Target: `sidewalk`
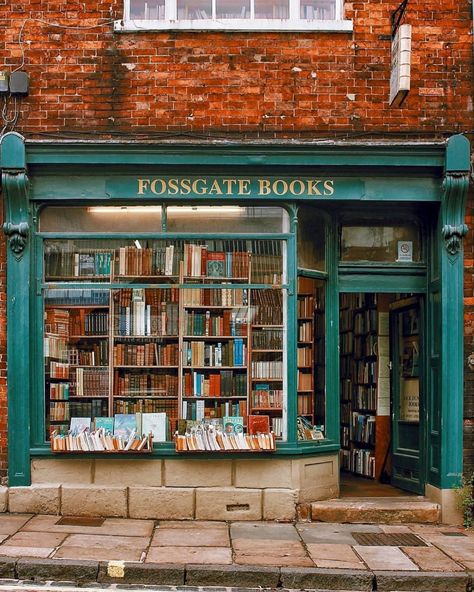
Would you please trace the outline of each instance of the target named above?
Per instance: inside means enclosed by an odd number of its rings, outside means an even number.
[[[348,590],[415,590],[449,592],[470,590],[471,582],[470,570],[474,570],[474,533],[459,527],[416,524],[399,526],[383,525],[308,523],[287,524],[264,522],[188,522],[118,519],[66,519],[59,516],[19,514],[0,514],[0,578],[134,584],[210,586]]]

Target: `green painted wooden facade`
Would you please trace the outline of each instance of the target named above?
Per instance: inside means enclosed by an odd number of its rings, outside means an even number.
[[[469,142],[462,136],[454,136],[445,143],[347,145],[289,144],[146,144],[25,142],[19,134],[11,133],[4,136],[0,145],[3,196],[6,206],[5,234],[9,243],[7,266],[8,334],[8,377],[9,443],[9,485],[29,485],[31,457],[51,455],[44,441],[44,404],[42,375],[42,238],[37,232],[38,211],[43,203],[76,204],[163,203],[207,203],[278,204],[286,206],[290,219],[289,233],[278,236],[288,243],[288,391],[288,441],[279,444],[277,454],[294,456],[335,452],[339,449],[339,293],[344,292],[412,292],[426,295],[425,360],[427,388],[424,445],[424,481],[442,489],[455,487],[462,471],[463,341],[463,266],[462,239],[466,232],[464,213],[469,167]],[[316,443],[296,440],[296,284],[298,272],[326,279],[326,440]],[[394,212],[415,206],[423,223],[425,260],[420,263],[358,265],[338,262],[338,234],[342,216],[359,211],[366,202],[389,221]],[[318,205],[326,222],[326,268],[320,271],[297,270],[298,203]],[[231,175],[249,180],[243,195],[200,194],[172,195],[137,190],[137,179],[219,178]],[[298,195],[283,192],[284,184],[275,185],[276,192],[260,195],[258,178],[286,181],[307,177],[333,180],[333,193],[320,191],[324,183]],[[158,446],[153,456],[174,456],[171,443]],[[116,235],[94,233],[92,238],[109,238]]]

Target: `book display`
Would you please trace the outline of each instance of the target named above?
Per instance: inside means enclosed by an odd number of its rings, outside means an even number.
[[[176,242],[154,241],[140,246],[113,246],[105,257],[110,288],[82,289],[56,286],[45,293],[45,384],[47,438],[54,432],[59,436],[70,430],[70,418],[87,417],[106,432],[100,420],[116,419],[141,414],[165,418],[153,439],[156,443],[168,439],[177,431],[179,420],[193,422],[217,418],[226,419],[228,425],[239,419],[242,433],[248,432],[247,415],[265,417],[276,437],[283,435],[284,383],[284,345],[283,290],[277,286],[282,281],[283,267],[280,241],[225,241]],[[104,259],[106,249],[88,249],[86,254],[67,241],[67,250],[63,255],[57,248],[45,250],[45,281],[59,279],[63,282],[103,281],[105,270],[96,276],[74,271],[75,260],[82,262],[88,255],[92,275],[92,260]],[[271,283],[272,288],[252,287],[252,283]]]
[[[376,443],[375,439],[377,407],[377,294],[342,294],[341,299],[340,322],[340,387],[341,449],[340,454],[341,468],[367,477],[376,478]]]

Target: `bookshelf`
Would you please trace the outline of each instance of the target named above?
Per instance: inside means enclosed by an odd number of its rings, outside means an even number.
[[[60,289],[55,286],[48,290],[45,301],[45,375],[48,433],[50,424],[66,430],[69,417],[101,417],[139,413],[166,413],[170,435],[182,427],[182,421],[213,420],[231,416],[242,417],[244,427],[249,413],[270,415],[272,429],[277,437],[282,435],[284,334],[283,325],[283,294],[280,287],[283,267],[280,241],[261,241],[227,240],[167,243],[156,241],[141,246],[113,247],[106,258],[109,287],[101,286],[94,290],[80,288],[76,284],[89,276],[74,273],[74,261],[81,260],[82,251],[69,249],[66,256],[50,251],[45,256],[45,280],[49,281],[74,282],[75,287]],[[55,369],[64,364],[64,377],[51,375],[50,363]],[[87,255],[94,258],[105,253],[104,249],[87,249]],[[252,283],[271,283],[271,288],[249,288]]]
[[[341,298],[340,319],[340,387],[341,449],[340,454],[341,468],[363,476],[376,478],[376,437],[377,393],[377,341],[378,337],[377,316],[377,294],[342,294]]]
[[[315,284],[313,279],[299,276],[298,281],[297,313],[298,319],[297,370],[297,412],[299,416],[306,417],[312,424],[314,421],[315,361],[315,304],[316,300],[315,291]]]

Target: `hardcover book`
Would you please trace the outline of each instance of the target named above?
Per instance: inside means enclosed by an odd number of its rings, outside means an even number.
[[[167,439],[167,417],[166,413],[142,413],[142,427],[141,432],[145,435],[153,434],[153,441],[158,442],[165,442]]]
[[[225,256],[225,252],[208,252],[207,257],[207,276],[212,277],[225,277],[226,265]]]
[[[70,430],[73,435],[77,434],[85,430],[90,430],[91,426],[91,417],[71,417],[70,424]]]
[[[224,416],[223,419],[223,424],[225,433],[232,434],[243,433],[243,416]]]
[[[97,430],[101,428],[103,428],[106,433],[110,433],[112,434],[114,430],[114,418],[112,417],[96,417],[95,420],[95,429]]]
[[[128,439],[132,432],[137,430],[137,423],[135,414],[115,414],[114,431],[114,435],[121,436]]]
[[[248,433],[251,434],[266,433],[270,433],[270,417],[267,415],[248,415]]]

